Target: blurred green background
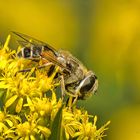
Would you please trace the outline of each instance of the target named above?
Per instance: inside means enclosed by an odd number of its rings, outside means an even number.
[[[21,32],[46,42],[58,49],[64,49],[69,51],[82,61],[87,67],[95,72],[99,80],[99,88],[98,93],[85,101],[80,101],[79,104],[90,112],[88,113],[98,116],[98,125],[100,125],[111,119],[111,123],[105,139],[112,140],[140,140],[140,66],[140,0],[39,0],[41,1],[33,0],[0,0],[0,42],[4,43],[4,41],[11,30]],[[14,46],[11,42],[10,47]]]

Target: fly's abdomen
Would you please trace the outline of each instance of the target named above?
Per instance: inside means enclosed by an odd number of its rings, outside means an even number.
[[[22,48],[20,52],[18,52],[17,56],[19,57],[28,58],[26,59],[31,58],[39,58],[42,52],[43,48],[41,47],[36,46],[32,46],[30,47],[26,47]]]

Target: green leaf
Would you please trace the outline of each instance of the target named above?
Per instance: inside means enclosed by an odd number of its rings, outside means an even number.
[[[62,138],[60,139],[64,140],[67,140],[65,131],[62,127]]]
[[[49,138],[49,140],[65,140],[65,137],[62,135],[65,135],[61,133],[63,132],[64,134],[64,131],[62,131],[62,124],[61,126],[62,120],[62,112],[63,106],[59,109],[58,113],[57,113],[55,118],[54,119],[51,130],[51,134]]]
[[[5,100],[5,95],[6,97],[5,93],[5,90],[1,90],[0,88],[0,111],[2,109],[4,100]]]

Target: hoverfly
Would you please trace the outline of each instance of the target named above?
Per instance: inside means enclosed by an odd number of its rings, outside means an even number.
[[[41,60],[39,59],[45,60],[45,63],[38,67],[40,68],[49,66],[48,75],[48,76],[52,74],[50,73],[53,73],[55,67],[59,67],[58,73],[57,74],[60,80],[62,93],[62,97],[66,94],[76,98],[77,99],[82,99],[82,100],[91,95],[91,94],[96,92],[98,87],[98,81],[96,76],[93,71],[87,70],[87,69],[79,60],[70,53],[68,51],[60,50],[58,51],[56,50],[48,44],[38,40],[34,38],[27,35],[15,32],[12,32],[17,36],[18,36],[20,40],[17,40],[18,42],[22,47],[20,51],[17,53],[18,57],[21,57],[26,59],[30,59],[34,61]],[[27,71],[32,69],[28,68]]]

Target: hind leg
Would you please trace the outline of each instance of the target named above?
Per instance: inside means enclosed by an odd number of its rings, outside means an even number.
[[[40,66],[37,66],[36,69],[41,69],[48,66],[53,65],[53,63],[49,62],[47,63],[46,63]],[[17,72],[26,72],[31,71],[32,68],[26,68],[28,69],[24,69]]]

